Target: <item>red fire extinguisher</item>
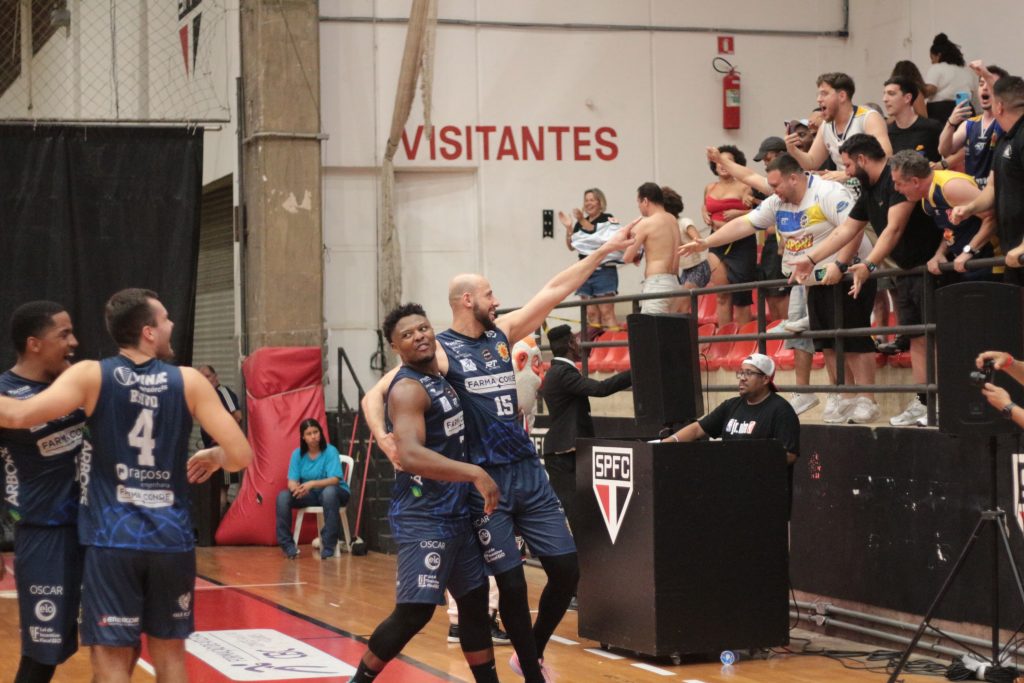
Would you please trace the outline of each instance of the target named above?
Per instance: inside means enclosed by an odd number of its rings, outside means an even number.
[[[741,115],[741,83],[740,74],[733,67],[723,77],[723,128],[727,130],[740,129]]]

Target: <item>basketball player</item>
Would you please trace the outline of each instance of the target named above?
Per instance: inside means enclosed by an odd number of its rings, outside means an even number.
[[[83,554],[77,536],[79,490],[75,466],[81,450],[85,413],[75,408],[69,414],[27,429],[0,429],[0,452],[7,478],[3,500],[15,522],[15,558],[22,647],[16,683],[44,683],[51,680],[57,667],[77,651],[77,627]],[[61,305],[50,301],[32,301],[17,308],[11,317],[10,336],[18,357],[14,367],[0,375],[0,395],[22,400],[42,392],[69,366],[77,345],[70,316]]]
[[[450,329],[437,335],[437,368],[453,386],[465,409],[467,446],[470,462],[482,466],[497,483],[502,496],[498,508],[488,513],[480,496],[470,492],[471,516],[485,559],[498,584],[500,617],[516,651],[509,665],[529,683],[542,683],[551,676],[543,672],[541,658],[547,642],[568,607],[575,590],[579,571],[575,546],[560,505],[550,485],[534,445],[520,421],[509,339],[520,339],[539,327],[555,305],[578,289],[608,253],[626,250],[634,241],[629,235],[636,222],[624,227],[596,251],[556,275],[524,307],[497,318],[499,303],[488,281],[482,275],[466,274],[456,276],[449,285],[449,301],[454,318]],[[369,427],[389,458],[394,458],[394,442],[384,427],[384,396],[398,370],[392,370],[366,394],[362,403]],[[541,595],[536,623],[532,627],[523,562],[515,538],[517,530],[540,560],[549,580]]]
[[[187,483],[203,482],[218,469],[237,471],[250,463],[253,454],[236,422],[222,406],[211,384],[192,368],[170,365],[172,321],[153,291],[128,288],[113,295],[106,305],[106,326],[121,352],[101,361],[82,361],[64,371],[49,388],[24,401],[0,396],[0,427],[27,428],[84,408],[89,435],[80,457],[81,482],[79,540],[86,548],[81,619],[82,643],[90,646],[95,680],[119,683],[128,682],[145,632],[158,681],[166,682],[186,681],[184,640],[193,630],[194,549]],[[220,445],[197,452],[186,464],[192,415]]]
[[[391,311],[384,320],[383,333],[403,361],[387,392],[386,424],[394,438],[401,471],[397,472],[389,513],[392,534],[399,545],[396,609],[371,635],[368,649],[350,683],[369,683],[429,621],[437,604],[443,604],[446,587],[457,600],[460,617],[459,641],[476,683],[497,683],[488,610],[488,584],[484,565],[472,531],[467,500],[470,481],[480,493],[487,514],[498,504],[498,487],[481,467],[467,463],[462,405],[452,386],[441,376],[436,359],[434,331],[419,304],[406,304]]]

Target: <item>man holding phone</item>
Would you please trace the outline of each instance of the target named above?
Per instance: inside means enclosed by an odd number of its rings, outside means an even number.
[[[964,149],[964,172],[973,177],[979,188],[984,189],[991,169],[995,146],[1004,132],[992,112],[992,93],[990,85],[985,78],[979,78],[978,94],[981,110],[981,115],[973,115],[973,108],[969,104],[969,93],[957,93],[957,104],[943,128],[939,138],[938,149],[946,160]],[[986,70],[998,77],[1007,76],[1007,71],[995,65],[989,65]],[[960,94],[968,94],[966,99],[961,98]]]
[[[917,85],[908,79],[900,77],[892,77],[884,83],[883,102],[886,112],[893,120],[888,125],[888,133],[893,153],[905,150],[911,150],[921,154],[930,161],[934,162],[942,160],[938,148],[939,136],[942,130],[942,124],[932,119],[918,116],[914,110],[913,103],[919,93]]]

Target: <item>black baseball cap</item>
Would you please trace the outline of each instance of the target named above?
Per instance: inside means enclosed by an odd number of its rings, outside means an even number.
[[[785,152],[787,149],[785,142],[782,138],[775,136],[771,136],[766,138],[762,141],[758,150],[757,154],[753,157],[754,161],[762,161],[766,153],[771,152]]]

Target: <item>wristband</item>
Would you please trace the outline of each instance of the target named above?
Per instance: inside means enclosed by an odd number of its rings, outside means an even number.
[[[1012,402],[1010,402],[1000,411],[1003,416],[1008,419],[1012,419],[1013,409],[1018,406]]]
[[[664,442],[678,442],[678,438],[673,434],[665,438]]]
[[[948,119],[947,120],[946,124],[951,127],[956,128],[957,126],[957,124],[955,124]]]
[[[809,253],[805,254],[806,258],[811,262],[812,266],[817,265],[817,261],[816,261],[811,257]]]
[[[1013,357],[1007,354],[1007,360],[1000,369],[1004,371],[1013,366],[1016,361]]]

